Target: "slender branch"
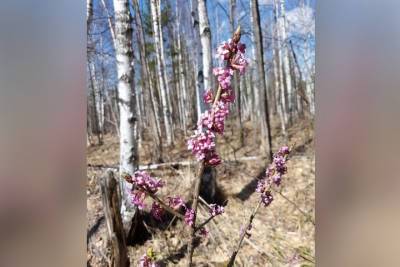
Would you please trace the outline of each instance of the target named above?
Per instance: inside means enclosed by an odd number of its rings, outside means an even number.
[[[258,211],[261,205],[262,201],[261,198],[253,211],[247,223],[241,234],[237,245],[235,250],[234,251],[231,256],[228,264],[227,267],[232,267],[234,263],[236,257],[241,247],[247,231],[252,223],[254,218]]]
[[[197,232],[199,230],[212,220],[215,216],[213,215],[211,216],[206,220],[198,226],[196,227],[194,231]]]
[[[193,224],[190,230],[190,239],[188,253],[189,251],[189,257],[188,266],[190,267],[192,264],[192,260],[194,249],[195,229],[196,228],[195,223],[196,225],[197,209],[199,196],[200,190],[201,178],[203,174],[205,165],[204,162],[201,162],[198,173],[197,178],[195,185],[193,199],[193,203],[192,207],[194,211],[194,217]]]

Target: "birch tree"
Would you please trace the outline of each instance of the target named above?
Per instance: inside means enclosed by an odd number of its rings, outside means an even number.
[[[278,26],[279,36],[282,48],[282,65],[284,73],[286,87],[288,95],[288,103],[287,108],[291,116],[293,109],[293,94],[292,81],[290,73],[289,52],[287,41],[287,25],[285,13],[285,4],[284,0],[273,0],[275,1],[279,1],[279,5],[278,20]]]
[[[199,22],[199,28],[201,44],[202,52],[203,73],[204,81],[204,89],[208,89],[212,88],[212,78],[213,80],[212,71],[212,56],[211,49],[212,51],[211,44],[211,33],[208,16],[206,5],[206,0],[198,0]]]
[[[159,84],[160,90],[160,95],[162,106],[163,112],[164,124],[166,135],[167,143],[168,145],[172,144],[172,133],[170,116],[169,111],[167,98],[166,83],[164,73],[164,65],[162,59],[161,43],[159,31],[160,31],[159,21],[158,17],[159,15],[157,11],[158,9],[158,5],[157,0],[151,0],[150,3],[151,10],[152,22],[154,37],[154,41],[156,52],[156,57],[158,77]]]
[[[132,28],[131,23],[132,19],[130,10],[128,0],[113,0],[115,16],[115,41],[116,61],[118,80],[118,98],[120,114],[120,180],[122,197],[122,201],[121,213],[125,231],[129,232],[137,210],[128,198],[128,191],[132,185],[128,183],[121,177],[126,173],[132,176],[137,167],[138,162],[137,147],[137,128],[136,105],[136,94],[134,86],[133,52],[132,49]]]
[[[278,20],[277,13],[277,5],[275,0],[274,1],[274,20],[275,26],[272,31],[273,37],[272,35],[273,45],[273,58],[274,62],[273,63],[274,81],[276,97],[277,101],[276,105],[277,105],[278,116],[280,117],[281,130],[285,138],[287,137],[287,133],[286,129],[287,119],[286,107],[285,94],[281,64],[282,60],[282,56],[281,49],[279,33],[277,25]]]
[[[201,45],[200,38],[199,20],[198,5],[198,0],[192,0],[191,2],[192,28],[194,35],[192,48],[193,46],[193,50],[195,61],[194,68],[196,75],[195,74],[196,97],[197,111],[197,115],[196,122],[200,118],[201,114],[207,109],[203,101],[204,89],[204,78],[202,62],[203,58],[203,51],[200,46]]]

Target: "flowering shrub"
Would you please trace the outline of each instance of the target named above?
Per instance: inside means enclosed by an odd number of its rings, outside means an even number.
[[[139,209],[143,209],[145,206],[144,201],[148,192],[153,194],[157,192],[159,188],[163,187],[164,183],[159,179],[154,178],[150,176],[147,172],[143,171],[136,171],[132,177],[128,174],[124,174],[125,180],[134,185],[131,192],[132,198],[132,203],[136,205]]]
[[[197,129],[194,134],[188,141],[188,148],[198,161],[202,161],[202,167],[207,166],[215,166],[220,164],[221,160],[216,151],[216,134],[224,135],[225,121],[229,113],[230,104],[234,102],[235,97],[234,92],[231,86],[231,81],[235,71],[243,74],[248,64],[244,56],[245,50],[245,45],[239,42],[240,36],[240,28],[231,40],[229,40],[218,47],[217,53],[220,58],[225,61],[225,67],[220,67],[214,68],[213,72],[217,79],[219,85],[218,90],[214,93],[211,89],[207,89],[203,96],[204,103],[211,104],[209,109],[202,114],[199,118]],[[159,179],[154,178],[144,171],[136,171],[133,176],[126,175],[124,179],[133,184],[132,195],[132,202],[141,209],[145,206],[144,201],[148,195],[157,201],[152,203],[150,214],[157,220],[161,221],[165,210],[169,211],[183,220],[185,224],[191,227],[191,241],[189,248],[189,264],[191,264],[191,260],[193,253],[193,242],[195,234],[198,230],[200,235],[204,237],[208,235],[208,231],[204,226],[216,216],[224,213],[224,207],[212,203],[209,207],[210,217],[197,227],[196,222],[196,215],[198,192],[194,193],[194,203],[192,208],[187,207],[184,200],[179,196],[175,196],[167,197],[167,205],[155,195],[165,184]],[[280,148],[278,152],[273,155],[273,161],[268,167],[265,172],[265,177],[258,182],[256,190],[260,195],[259,203],[251,215],[247,224],[241,227],[239,242],[236,249],[233,253],[227,266],[233,266],[237,254],[240,248],[245,235],[250,236],[250,232],[252,228],[252,222],[261,204],[268,206],[273,202],[273,196],[271,192],[271,186],[281,186],[282,176],[286,174],[287,170],[286,162],[290,151],[289,147],[285,146]],[[139,266],[148,267],[153,266],[157,266],[154,262],[154,255],[147,253],[140,260]],[[201,180],[198,177],[197,184]]]
[[[214,166],[218,165],[222,162],[215,150],[215,133],[220,134],[224,133],[225,120],[229,113],[229,104],[234,102],[234,92],[231,85],[231,80],[236,69],[243,75],[248,63],[247,59],[244,57],[245,49],[245,45],[239,42],[240,36],[240,30],[239,35],[235,35],[235,37],[220,45],[217,50],[217,56],[225,62],[225,67],[217,67],[213,69],[213,73],[216,77],[219,85],[217,93],[214,95],[211,89],[207,89],[203,97],[204,102],[212,105],[210,109],[201,114],[199,119],[198,128],[188,142],[188,148],[196,157],[198,161],[204,161],[204,164]]]

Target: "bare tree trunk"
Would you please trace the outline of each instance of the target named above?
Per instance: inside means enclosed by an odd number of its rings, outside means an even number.
[[[99,114],[100,114],[98,108],[99,97],[97,91],[99,90],[95,87],[97,86],[94,76],[94,66],[90,61],[89,64],[89,76],[91,87],[91,91],[90,89],[93,105],[93,109],[94,127],[94,131],[96,135],[98,140],[98,144],[101,145],[103,144],[102,134],[101,130]]]
[[[281,73],[280,62],[281,57],[280,48],[280,43],[277,26],[277,13],[276,6],[274,6],[274,18],[275,26],[272,31],[273,57],[273,62],[274,82],[276,99],[276,103],[278,115],[280,119],[281,129],[282,133],[286,139],[287,136],[286,125],[286,120],[285,116],[286,112],[285,99],[283,87],[283,81]]]
[[[160,121],[158,115],[158,104],[155,99],[153,95],[153,91],[156,86],[152,79],[151,80],[150,71],[147,59],[147,52],[145,44],[145,40],[140,10],[139,7],[138,0],[132,0],[133,5],[135,12],[135,20],[137,27],[137,36],[138,38],[140,59],[142,66],[142,71],[143,77],[146,93],[146,99],[151,103],[152,119],[153,124],[156,131],[155,138],[156,143],[158,152],[156,156],[158,159],[156,160],[161,160],[162,156],[162,141]]]
[[[158,5],[157,0],[150,0],[151,7],[152,19],[154,36],[154,40],[156,49],[156,53],[157,67],[159,83],[160,91],[160,95],[163,111],[164,121],[164,125],[166,134],[167,144],[170,145],[172,144],[172,134],[171,123],[168,105],[167,96],[164,73],[164,65],[162,57],[161,43],[159,30],[160,30],[158,17],[157,6]]]
[[[286,99],[286,95],[284,85],[283,63],[282,48],[278,16],[278,9],[277,0],[274,0],[274,14],[276,27],[275,31],[276,39],[275,37],[277,50],[278,52],[277,65],[278,71],[277,73],[279,77],[280,91],[280,103],[282,110],[282,114],[284,121],[285,127],[285,129],[288,124],[288,115],[287,111],[288,111]],[[284,133],[285,135],[286,131],[286,129]]]
[[[127,183],[122,177],[124,172],[132,175],[137,168],[138,161],[137,146],[137,127],[136,104],[136,94],[134,86],[134,78],[132,40],[131,14],[129,6],[128,0],[113,0],[115,15],[115,28],[116,36],[115,43],[117,72],[118,78],[118,89],[120,116],[120,180],[122,200],[122,205],[121,209],[122,219],[127,235],[131,229],[133,219],[137,216],[137,208],[131,202],[127,191],[131,190],[131,184]]]
[[[176,0],[176,22],[177,42],[178,64],[178,89],[180,92],[180,98],[178,99],[180,108],[181,108],[181,116],[182,124],[185,135],[186,135],[187,131],[187,92],[186,81],[185,68],[183,60],[183,53],[181,36],[180,25],[180,17],[178,0]]]
[[[259,77],[260,90],[264,96],[263,102],[264,106],[263,116],[261,116],[265,121],[266,127],[262,127],[262,138],[261,142],[262,144],[262,148],[270,158],[272,161],[272,150],[271,133],[269,113],[268,102],[266,91],[266,87],[264,67],[264,57],[262,43],[262,34],[260,24],[260,20],[259,9],[257,0],[252,0],[252,8],[253,20],[254,24],[253,27],[254,31],[255,47],[257,61],[258,79]]]
[[[129,266],[128,252],[126,243],[126,239],[120,214],[119,210],[120,206],[120,200],[118,196],[118,191],[117,182],[114,176],[112,171],[107,171],[106,175],[100,179],[100,186],[101,190],[103,207],[107,225],[108,239],[111,245],[111,256],[112,262],[114,267],[125,267]]]
[[[241,145],[243,145],[243,133],[241,103],[241,98],[240,79],[241,77],[236,73],[235,73],[233,78],[234,82],[233,85],[235,93],[237,97],[237,101],[236,105],[237,109],[237,121],[239,129],[240,137],[239,135],[240,140],[239,140]],[[230,0],[230,12],[229,17],[230,23],[231,33],[232,35],[235,29],[236,8],[236,0]]]
[[[162,19],[161,4],[161,0],[156,0],[157,2],[156,9],[157,7],[157,12],[159,40],[161,58],[162,70],[166,93],[166,99],[168,110],[168,116],[170,121],[171,133],[171,137],[172,143],[174,140],[174,133],[173,135],[174,124],[172,118],[172,111],[171,96],[171,92],[169,84],[166,66],[165,54],[164,50],[163,31]]]
[[[308,43],[308,38],[307,38],[304,43],[305,44],[304,51],[304,63],[307,70],[306,85],[306,91],[309,103],[309,110],[312,115],[315,115],[315,98],[314,93],[315,95],[314,87],[314,83],[312,78],[313,74],[314,73],[310,70],[313,69],[309,66],[308,62],[310,59],[310,47]]]
[[[283,56],[282,54],[283,64],[283,68],[285,77],[286,85],[288,96],[288,105],[287,107],[289,112],[290,118],[289,116],[289,121],[291,121],[291,117],[293,110],[293,103],[292,98],[293,92],[291,76],[290,72],[289,57],[289,50],[287,40],[286,26],[285,5],[284,0],[273,0],[275,1],[279,1],[280,9],[280,14],[278,17],[278,22],[279,36],[281,37],[281,41]]]
[[[252,61],[256,64],[250,64],[250,70],[249,68],[250,78],[250,88],[252,88],[253,109],[252,116],[252,120],[255,130],[259,127],[263,128],[263,122],[261,117],[260,106],[260,90],[259,85],[254,82],[259,80],[257,70],[257,68],[255,68],[251,65],[256,65],[257,67],[257,61],[255,49],[255,45],[251,46],[251,57]],[[255,43],[255,35],[254,31],[251,31],[251,33],[250,37],[253,44]],[[254,17],[252,12],[250,12],[250,16],[251,25],[254,25]],[[253,1],[249,1],[250,7],[250,11],[253,9]],[[259,138],[258,137],[257,131],[254,131],[255,135],[255,138]]]

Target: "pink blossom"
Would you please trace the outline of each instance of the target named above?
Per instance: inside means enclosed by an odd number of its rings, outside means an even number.
[[[275,166],[276,171],[280,173],[281,174],[285,174],[287,169],[286,164],[286,162],[285,157],[279,154],[275,154],[273,158],[273,162]]]
[[[221,160],[219,156],[214,152],[216,151],[213,151],[207,155],[205,160],[205,164],[212,166],[216,166],[220,164],[221,162]]]
[[[146,193],[140,190],[138,190],[134,189],[131,193],[132,199],[132,203],[135,205],[141,210],[146,206],[144,203],[144,201],[146,197]]]
[[[278,152],[279,154],[284,155],[288,155],[290,151],[288,146],[284,146],[280,148]]]
[[[215,147],[215,143],[214,139],[215,137],[214,133],[209,130],[207,130],[203,132],[199,131],[196,131],[195,135],[193,135],[190,140],[189,138],[188,145],[188,149],[192,150],[192,152],[196,157],[199,161],[203,160],[209,152],[213,151]]]
[[[210,209],[209,211],[212,216],[216,216],[221,214],[224,213],[224,207],[216,204],[210,204]]]
[[[224,60],[228,60],[230,56],[230,52],[231,48],[229,42],[225,42],[218,46],[217,50],[217,54],[219,58]]]
[[[208,111],[204,112],[201,116],[199,123],[199,127],[203,126],[207,128],[212,131],[222,134],[224,130],[224,122],[229,113],[229,108],[227,103],[226,105],[223,101],[219,101],[212,107],[212,112]]]
[[[237,53],[232,63],[232,67],[233,67],[238,70],[241,75],[244,74],[245,70],[248,65],[248,61],[244,56],[242,53]]]
[[[214,119],[213,130],[218,133],[222,134],[224,131],[224,125],[225,119],[228,115],[229,113],[229,109],[228,105],[221,101],[218,101],[214,107],[213,106]]]
[[[278,187],[281,183],[281,180],[282,178],[280,173],[276,173],[276,174],[272,176],[272,180]]]
[[[192,226],[194,222],[195,214],[194,210],[190,208],[189,207],[186,211],[184,220],[187,225]]]
[[[168,205],[175,210],[177,210],[181,207],[183,206],[186,210],[186,207],[183,200],[180,196],[176,196],[174,197],[168,197]]]
[[[226,103],[233,103],[235,99],[235,95],[234,90],[230,87],[223,89],[220,96],[220,100]]]
[[[244,54],[245,53],[246,45],[242,43],[238,42],[237,44],[237,48],[239,52]]]
[[[164,211],[163,209],[158,203],[154,202],[153,201],[152,207],[150,212],[151,214],[156,220],[161,221],[162,219],[163,213],[164,215]]]
[[[200,235],[204,237],[207,237],[209,232],[210,231],[206,230],[206,228],[202,227],[200,230]]]
[[[204,126],[205,127],[211,130],[212,130],[213,124],[213,119],[212,115],[209,111],[205,111],[205,112],[201,114],[200,119],[198,125],[200,128]]]
[[[164,183],[159,179],[154,178],[150,176],[147,172],[143,171],[135,171],[133,179],[132,177],[132,182],[134,186],[138,186],[144,190],[152,193],[156,193],[157,192],[159,188],[163,187]]]
[[[261,195],[261,199],[263,204],[266,206],[267,206],[273,201],[273,197],[270,191],[264,191]]]
[[[228,67],[223,67],[225,68],[219,67],[215,68],[213,70],[214,75],[217,76],[217,79],[220,85],[223,89],[226,89],[230,87],[231,83],[231,79],[233,75],[234,71],[232,68]]]
[[[266,172],[266,177],[270,177],[273,173],[275,169],[274,168],[272,164],[270,165],[269,165],[268,169],[267,167],[265,174]]]
[[[257,184],[256,191],[256,192],[261,193],[263,193],[265,189],[266,181],[265,179],[260,179]]]
[[[207,103],[212,103],[213,101],[213,94],[211,89],[207,89],[204,94],[203,97],[204,102]]]

